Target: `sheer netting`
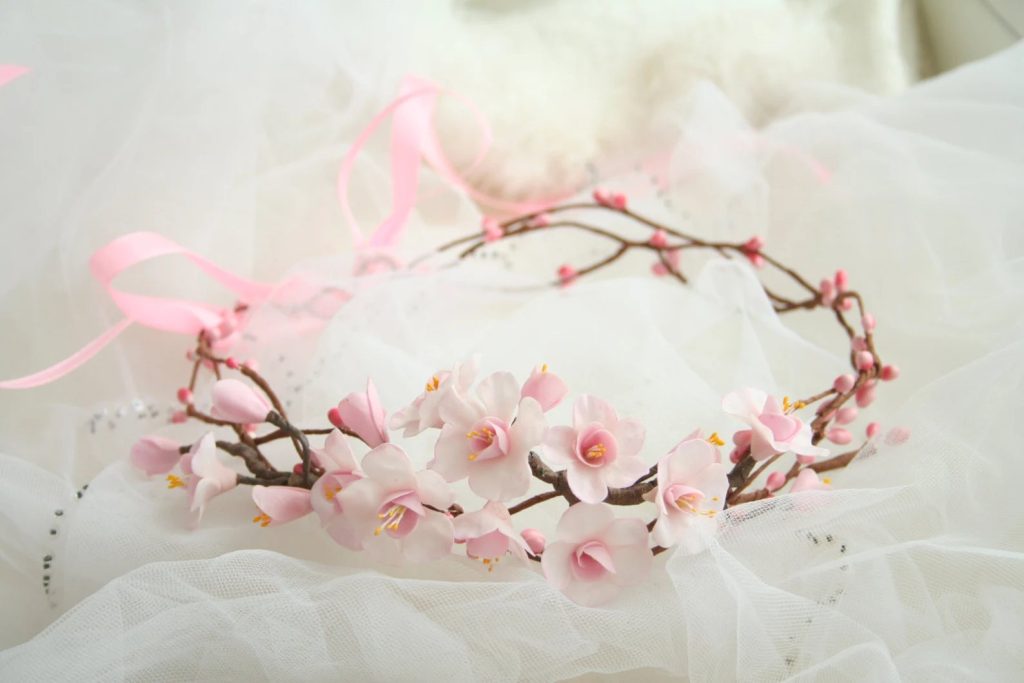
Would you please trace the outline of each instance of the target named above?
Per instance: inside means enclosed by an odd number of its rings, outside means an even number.
[[[833,475],[834,490],[782,496],[728,510],[703,553],[659,555],[650,581],[602,608],[580,607],[546,584],[535,563],[504,562],[492,574],[459,554],[428,565],[396,567],[344,550],[321,531],[315,517],[265,529],[250,523],[254,503],[242,488],[213,500],[198,530],[186,530],[184,495],[130,467],[126,454],[137,437],[154,432],[187,442],[203,433],[197,425],[168,425],[174,390],[187,379],[186,339],[135,330],[77,374],[32,395],[2,395],[0,491],[3,620],[0,668],[10,680],[557,680],[595,673],[704,680],[1013,680],[1024,667],[1018,645],[1024,638],[1024,523],[1021,516],[1018,404],[1024,378],[1024,232],[1024,49],[1016,49],[894,97],[880,98],[808,85],[804,101],[829,104],[755,131],[713,85],[700,86],[674,116],[667,177],[638,174],[607,181],[629,191],[635,210],[700,235],[734,241],[761,233],[770,252],[815,280],[844,267],[878,321],[878,348],[903,371],[866,413],[885,426],[910,429],[907,443],[878,442],[873,452]],[[576,234],[501,242],[457,267],[352,279],[350,257],[304,258],[338,251],[334,176],[345,144],[386,98],[343,54],[322,79],[290,79],[269,61],[255,64],[249,82],[174,89],[185,77],[146,81],[151,70],[196,69],[219,49],[206,32],[170,31],[196,60],[133,66],[138,90],[116,88],[96,69],[89,84],[69,77],[67,62],[51,77],[0,90],[0,108],[14,125],[1,129],[6,157],[54,169],[46,188],[1,184],[7,218],[27,226],[60,225],[6,259],[5,304],[18,327],[9,332],[7,375],[49,362],[113,318],[96,296],[67,320],[54,320],[53,290],[86,291],[85,255],[115,234],[142,227],[159,230],[241,272],[272,279],[290,272],[353,295],[324,325],[299,333],[280,324],[289,311],[271,303],[257,310],[236,355],[258,360],[298,423],[322,424],[325,409],[372,377],[389,412],[405,405],[435,371],[478,354],[483,370],[511,369],[522,380],[536,363],[548,362],[576,393],[595,393],[648,427],[643,455],[651,464],[694,428],[730,433],[740,426],[720,411],[721,395],[743,385],[795,396],[819,390],[847,367],[845,339],[825,313],[776,317],[750,265],[710,258],[689,263],[692,287],[649,275],[651,263],[628,258],[615,272],[561,289],[542,287],[561,263],[585,265],[608,253],[608,243]],[[252,116],[266,87],[315,83],[331,119],[306,150],[300,121],[284,141]],[[448,194],[428,197],[411,219],[408,254],[478,229],[481,215],[466,199]],[[105,86],[132,100],[81,111],[73,137],[53,103],[67,77],[72,90]],[[209,300],[209,286],[178,263],[125,284]],[[390,202],[383,154],[371,153],[359,211],[379,219]],[[208,126],[208,160],[187,155],[172,122],[187,110]],[[516,516],[516,526],[552,530],[563,504],[554,499]],[[430,460],[434,441],[426,434],[401,441],[418,467]],[[87,133],[124,142],[112,159],[91,150]],[[347,77],[341,110],[327,103],[339,65]],[[25,275],[50,263],[65,278],[29,284]],[[247,24],[288,25],[288,15],[270,12]],[[549,425],[567,422],[571,407],[562,404],[547,416]],[[157,204],[150,183],[179,181]],[[309,50],[321,57],[334,42],[309,36]],[[253,176],[242,153],[267,154]],[[67,40],[71,24],[53,27],[55,41]],[[66,198],[42,213],[47,195]],[[130,40],[114,23],[111,40]]]

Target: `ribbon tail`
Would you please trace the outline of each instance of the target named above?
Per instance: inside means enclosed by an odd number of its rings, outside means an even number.
[[[132,320],[125,318],[67,358],[45,369],[30,375],[0,382],[0,389],[25,389],[37,387],[51,382],[70,373],[88,361],[105,347],[132,324]]]

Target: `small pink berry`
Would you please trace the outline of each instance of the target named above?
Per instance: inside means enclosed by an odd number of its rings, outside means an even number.
[[[765,247],[765,242],[763,238],[759,236],[753,236],[743,244],[743,251],[750,253],[755,253],[760,251]]]
[[[667,233],[662,229],[657,229],[650,238],[649,243],[652,247],[659,249],[665,249],[668,245]]]
[[[839,305],[840,309],[844,311],[848,311],[852,309],[854,305],[854,299],[847,297],[842,300]]]
[[[859,336],[854,336],[851,340],[851,348],[855,351],[864,351],[868,349],[867,344],[865,339]]]
[[[171,422],[175,424],[180,424],[186,422],[188,418],[187,414],[183,411],[177,411],[172,414],[171,418]]]
[[[609,192],[606,188],[598,187],[593,190],[592,195],[594,201],[602,205],[610,206],[611,200],[611,196]]]
[[[868,407],[875,399],[876,390],[873,384],[867,384],[860,387],[857,391],[855,399],[858,406],[862,408]]]
[[[225,361],[225,365],[229,368],[233,370],[239,369],[239,364],[237,360],[233,357],[228,357]]]
[[[536,227],[546,227],[551,224],[551,218],[550,214],[546,213],[541,213],[536,216],[532,219],[531,224]]]
[[[499,240],[504,236],[504,232],[499,222],[494,217],[485,217],[482,222],[482,227],[486,242],[494,242]]]
[[[178,389],[176,395],[179,402],[186,405],[193,403],[193,393],[187,388],[183,387]]]
[[[333,407],[328,411],[327,416],[329,421],[336,427],[340,429],[344,429],[344,423],[341,416],[339,409],[337,407]]]
[[[786,478],[781,472],[775,471],[770,474],[766,480],[765,487],[769,492],[773,492],[781,488],[786,482]]]
[[[870,312],[863,314],[862,321],[862,326],[866,334],[873,332],[876,326],[876,321],[874,316]]]
[[[827,433],[827,437],[829,441],[839,445],[844,445],[850,443],[852,440],[852,434],[846,429],[839,427],[831,428]]]
[[[544,551],[546,544],[546,539],[543,533],[533,528],[529,528],[522,531],[521,536],[526,543],[531,553],[536,556]]]
[[[836,294],[834,285],[831,279],[822,279],[819,285],[823,305],[830,306],[834,303]]]
[[[847,406],[836,412],[835,419],[836,422],[841,425],[849,424],[855,420],[858,414],[858,408],[851,406]]]
[[[628,201],[626,195],[622,193],[615,193],[611,198],[611,207],[621,211],[626,209]]]
[[[909,429],[905,427],[895,427],[888,432],[885,437],[885,443],[889,445],[900,445],[904,443],[909,439],[911,434]]]
[[[874,438],[879,432],[882,426],[877,422],[870,422],[866,427],[866,434],[868,438]]]
[[[296,463],[293,467],[293,473],[298,475],[302,475],[304,470],[303,465],[303,463],[299,462],[301,463]]]
[[[667,268],[661,261],[652,264],[651,269],[653,274],[658,277],[667,275],[669,272]]]
[[[858,352],[857,353],[855,359],[857,368],[863,371],[870,370],[874,365],[874,356],[869,351],[863,350]]]
[[[833,387],[838,393],[847,393],[852,389],[857,379],[852,374],[845,374],[839,376],[834,380]]]
[[[571,266],[566,264],[560,267],[557,272],[562,285],[567,286],[571,284],[577,277],[577,271]]]
[[[751,253],[747,252],[745,255],[752,265],[756,268],[761,268],[764,266],[765,262],[764,258],[758,253]]]
[[[835,286],[839,292],[845,292],[848,286],[848,272],[844,269],[840,269],[836,271],[834,278]]]
[[[892,381],[898,378],[900,374],[899,368],[894,365],[888,364],[883,366],[881,373],[881,379],[884,381]]]

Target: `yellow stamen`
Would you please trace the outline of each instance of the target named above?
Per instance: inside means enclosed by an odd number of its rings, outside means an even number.
[[[788,396],[783,396],[783,411],[787,413],[791,411],[793,407]]]
[[[725,446],[725,441],[719,436],[717,432],[713,432],[707,439],[708,442],[716,446]]]
[[[435,374],[426,384],[425,388],[427,392],[431,392],[436,391],[439,387],[440,382],[439,378]]]
[[[541,366],[541,373],[544,373],[548,372],[548,363],[547,365],[546,363]]]
[[[602,457],[606,454],[607,450],[605,445],[602,443],[597,443],[589,448],[584,455],[588,459],[594,459]]]
[[[694,514],[703,515],[710,517],[714,517],[717,513],[712,510],[699,510],[686,496],[678,497],[675,502],[680,508],[684,508]]]
[[[823,483],[827,485],[831,485],[832,481],[831,478],[827,478],[822,479]]]
[[[254,516],[251,522],[258,524],[262,527],[267,527],[271,523],[271,519],[269,515],[264,513]]]
[[[374,535],[379,536],[385,528],[393,531],[397,531],[407,509],[403,506],[399,505],[394,505],[384,513],[378,514],[378,518],[384,521],[374,530]]]
[[[478,454],[476,453],[470,453],[466,458],[470,461],[474,461],[478,458]]]
[[[797,401],[793,406],[794,410],[799,410],[804,408],[807,407],[807,403],[803,401]]]
[[[336,496],[343,488],[341,485],[336,485],[334,486],[328,485],[324,487],[324,495],[325,499],[329,501],[333,501]]]
[[[185,486],[185,484],[181,478],[173,474],[169,474],[166,479],[168,483],[167,488],[172,489]]]

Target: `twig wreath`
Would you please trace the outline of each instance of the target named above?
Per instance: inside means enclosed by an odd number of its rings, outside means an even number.
[[[830,311],[848,339],[851,370],[817,393],[794,401],[747,387],[726,395],[721,409],[747,426],[734,433],[727,465],[718,451],[726,442],[716,433],[692,432],[651,468],[640,455],[646,430],[637,420],[620,417],[610,403],[588,394],[575,399],[572,425],[547,426],[544,415],[569,394],[565,381],[541,365],[521,385],[510,372],[497,372],[478,381],[472,361],[428,377],[423,392],[388,420],[372,381],[327,411],[332,427],[300,428],[291,421],[281,401],[254,365],[215,353],[238,330],[232,319],[198,335],[189,383],[177,393],[184,407],[172,420],[194,420],[229,432],[233,438],[217,439],[211,431],[190,446],[147,435],[132,447],[132,462],[149,475],[165,474],[170,488],[186,488],[195,523],[213,497],[241,485],[250,485],[257,512],[252,521],[262,526],[280,525],[316,512],[326,533],[347,549],[362,550],[375,543],[393,543],[409,561],[430,561],[448,556],[456,543],[490,570],[505,556],[540,562],[549,582],[581,605],[601,604],[648,575],[655,556],[675,546],[691,553],[700,549],[722,510],[778,495],[831,488],[823,473],[849,465],[879,437],[879,423],[868,423],[864,442],[834,456],[821,443],[849,446],[855,439],[847,427],[873,402],[878,382],[896,379],[897,367],[883,364],[874,341],[875,321],[842,269],[816,286],[766,253],[759,236],[740,243],[704,241],[630,211],[625,195],[596,190],[593,203],[566,204],[501,222],[485,218],[481,231],[439,247],[438,253],[457,250],[461,260],[499,241],[571,227],[599,236],[617,245],[611,255],[584,267],[562,266],[552,286],[566,286],[611,264],[632,250],[652,252],[655,274],[689,282],[679,263],[683,252],[708,249],[725,258],[745,258],[756,268],[772,268],[789,278],[798,294],[791,298],[764,287],[776,313],[822,309]],[[567,505],[550,542],[539,529],[516,529],[512,516],[535,505],[560,497]],[[400,430],[405,437],[437,429],[433,459],[419,472],[389,432]],[[650,231],[648,240],[633,240],[577,217],[609,210]],[[291,470],[280,471],[263,455],[263,446],[283,439],[291,443],[299,460]],[[462,480],[487,503],[469,512],[455,501],[448,484]],[[201,371],[214,374],[209,414],[197,408],[194,394]],[[616,507],[642,505],[648,518],[616,516]],[[249,474],[241,474],[222,461],[221,451],[242,461]],[[524,499],[534,478],[551,489]],[[767,471],[788,453],[794,456],[790,467]],[[907,431],[897,428],[885,438],[896,443],[907,438]],[[369,450],[356,459],[351,442]],[[243,318],[247,308],[240,304],[234,314]]]

